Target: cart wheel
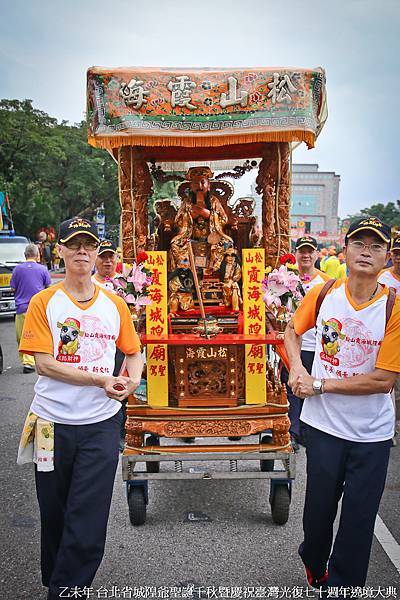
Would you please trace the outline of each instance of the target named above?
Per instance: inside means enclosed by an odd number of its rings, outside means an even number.
[[[143,487],[139,486],[132,486],[129,490],[128,495],[128,499],[129,515],[132,526],[138,526],[144,524],[146,520],[146,506],[145,495]]]
[[[158,473],[160,469],[160,462],[154,461],[151,462],[146,462],[146,471],[150,473]],[[145,444],[145,446],[160,446],[160,444],[159,437],[155,435],[151,435],[146,439]]]
[[[274,470],[274,460],[272,459],[269,459],[265,460],[260,460],[260,470],[263,472],[269,472]],[[266,435],[261,438],[261,443],[264,444],[272,444],[272,437],[268,435]]]
[[[271,508],[272,518],[274,522],[279,525],[285,524],[288,520],[289,515],[290,499],[290,495],[289,490],[287,484],[283,485],[276,485],[271,502]]]

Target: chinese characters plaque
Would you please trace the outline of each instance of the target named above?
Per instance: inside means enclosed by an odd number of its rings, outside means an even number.
[[[288,141],[305,141],[309,147],[313,146],[326,118],[325,71],[321,68],[309,70],[300,68],[183,69],[123,68],[108,69],[94,67],[88,70],[87,83],[87,108],[89,131],[89,142],[93,145],[110,149],[124,145],[159,146],[202,146],[206,147],[240,143]]]
[[[244,333],[252,335],[265,335],[265,309],[262,292],[262,282],[265,270],[264,250],[259,248],[243,250],[243,299]],[[246,404],[264,404],[266,396],[266,352],[265,343],[258,344],[246,344],[245,349],[245,356]]]
[[[152,271],[153,281],[149,289],[149,295],[153,304],[146,306],[146,334],[153,336],[158,336],[167,335],[168,331],[167,312],[167,253],[164,251],[149,251],[146,263],[146,267]],[[147,396],[148,404],[152,406],[168,406],[168,354],[167,345],[163,344],[149,344],[147,347]]]

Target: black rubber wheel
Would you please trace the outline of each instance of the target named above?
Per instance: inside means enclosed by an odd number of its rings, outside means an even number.
[[[138,526],[144,524],[146,520],[146,506],[145,495],[143,487],[139,486],[132,486],[129,491],[128,495],[128,499],[129,515],[130,521],[133,526]]]
[[[146,471],[149,473],[158,473],[160,470],[160,462],[154,461],[151,462],[146,462]],[[159,437],[155,435],[149,435],[145,441],[145,446],[160,446],[160,444]]]
[[[290,499],[290,495],[289,490],[287,485],[276,485],[273,496],[271,500],[271,508],[272,518],[274,522],[279,525],[283,525],[288,522],[289,515]]]
[[[260,470],[263,472],[270,472],[274,470],[274,460],[272,459],[268,459],[264,460],[260,460]],[[272,444],[272,436],[267,435],[263,435],[260,441],[263,444]]]

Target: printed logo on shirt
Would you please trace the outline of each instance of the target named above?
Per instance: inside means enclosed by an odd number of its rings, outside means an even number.
[[[84,330],[84,334],[83,338],[80,342],[80,351],[81,359],[83,363],[102,361],[105,354],[110,343],[115,343],[117,337],[111,333],[101,318],[93,315],[82,315],[81,322],[81,326]]]
[[[321,341],[323,350],[320,354],[321,359],[335,366],[339,366],[339,360],[336,356],[340,350],[339,340],[344,340],[346,336],[342,331],[342,323],[335,318],[331,318],[327,321],[322,320],[322,339]]]
[[[381,341],[374,339],[374,334],[362,321],[354,318],[346,318],[343,322],[343,329],[345,332],[345,340],[341,352],[341,366],[353,369],[360,367],[366,363],[374,356],[381,345]]]
[[[60,334],[60,340],[58,346],[57,360],[61,362],[78,363],[80,362],[81,358],[77,353],[80,346],[79,341],[79,337],[83,337],[84,333],[80,328],[81,327],[80,322],[76,319],[71,317],[67,317],[64,322],[57,322],[57,327],[61,329]]]

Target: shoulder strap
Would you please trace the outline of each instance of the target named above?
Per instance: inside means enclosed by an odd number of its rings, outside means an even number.
[[[386,313],[385,328],[386,328],[390,319],[393,309],[395,302],[396,296],[396,292],[395,288],[391,287],[390,286],[388,296],[386,304]]]
[[[317,298],[316,304],[315,317],[317,319],[322,303],[326,296],[328,292],[336,282],[336,279],[329,279],[325,284],[321,290]]]

